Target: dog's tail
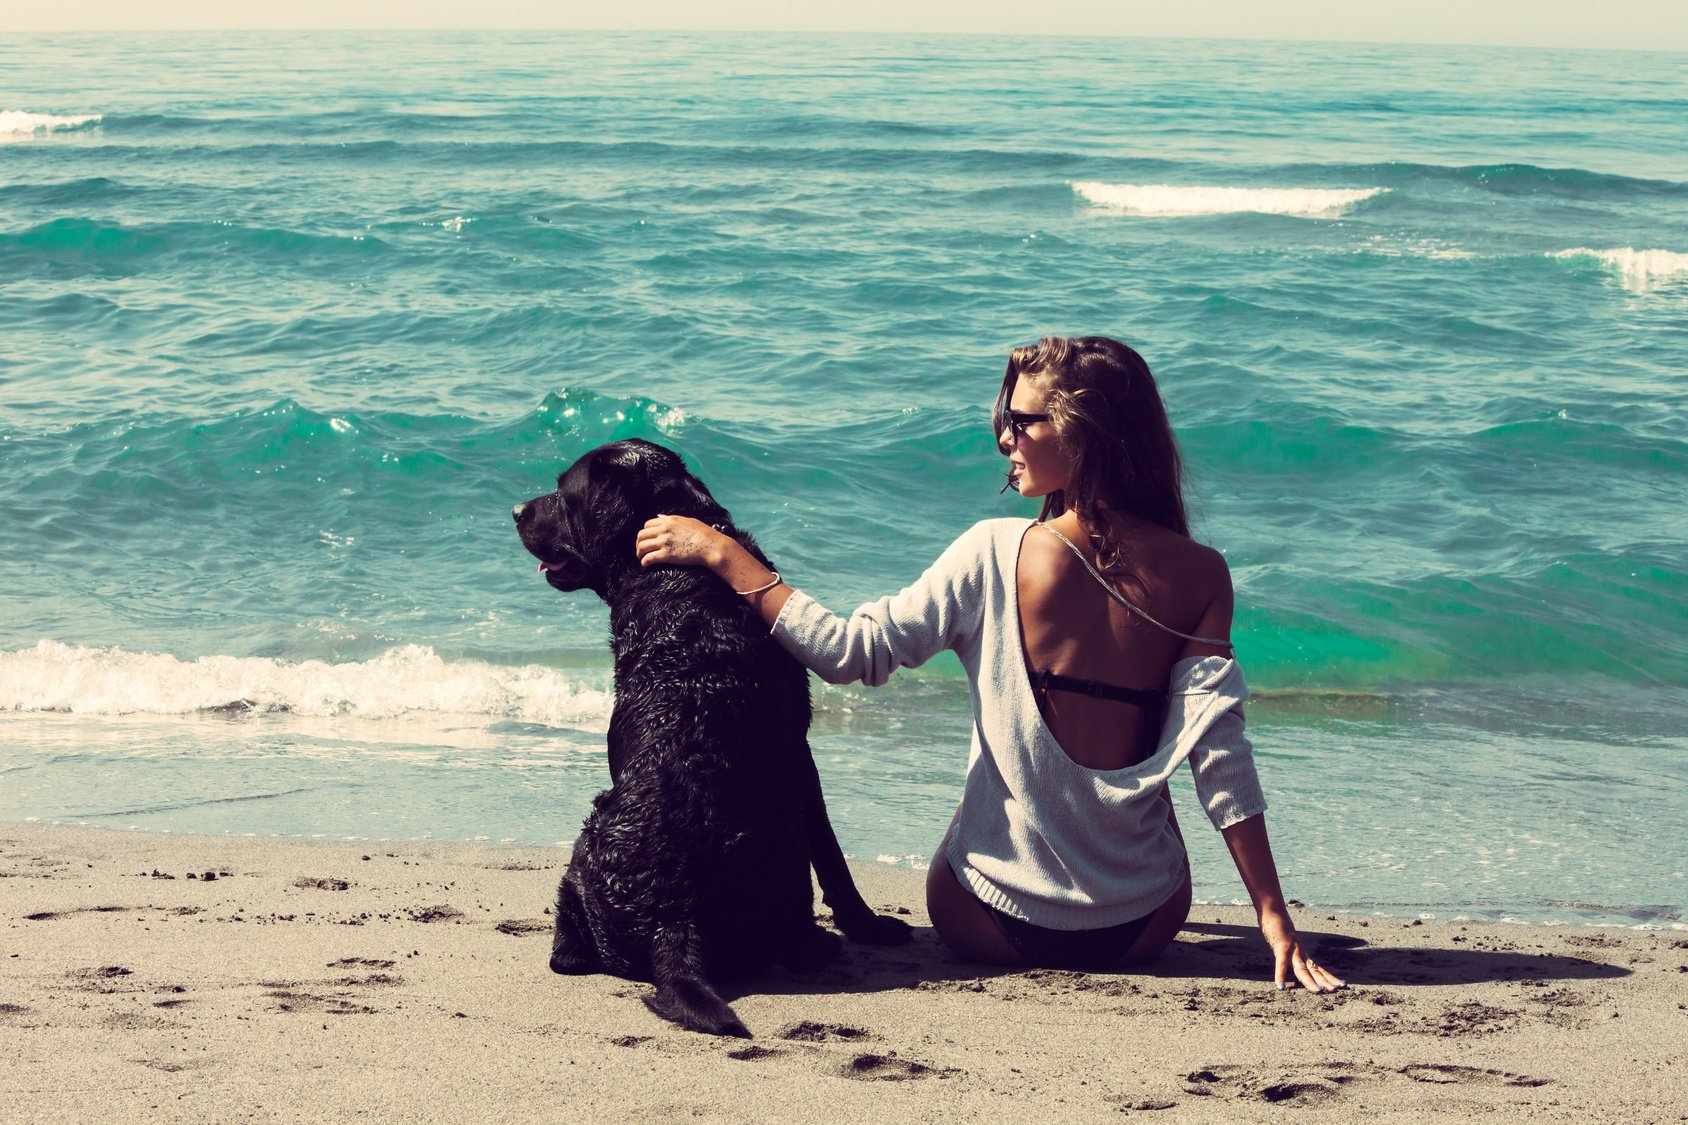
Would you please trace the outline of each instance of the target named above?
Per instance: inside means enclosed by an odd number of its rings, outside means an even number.
[[[704,973],[698,939],[694,929],[688,926],[660,931],[652,944],[651,957],[655,994],[644,999],[645,1004],[655,1013],[688,1029],[710,1034],[751,1038],[750,1034],[729,1005],[713,988]]]

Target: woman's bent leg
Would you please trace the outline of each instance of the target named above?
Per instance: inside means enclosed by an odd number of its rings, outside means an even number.
[[[1141,964],[1155,958],[1175,939],[1187,920],[1191,907],[1192,894],[1189,873],[1186,865],[1185,877],[1179,889],[1154,911],[1149,923],[1124,955],[1120,965],[1129,966]]]
[[[932,922],[940,937],[953,954],[966,961],[986,964],[1016,966],[1024,964],[1023,960],[991,918],[987,908],[956,876],[947,858],[948,831],[930,865],[926,885],[927,910]]]

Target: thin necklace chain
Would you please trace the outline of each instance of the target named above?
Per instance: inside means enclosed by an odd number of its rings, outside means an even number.
[[[1038,523],[1037,526],[1053,534],[1070,548],[1079,560],[1094,578],[1113,599],[1143,620],[1169,634],[1187,640],[1228,649],[1235,647],[1229,640],[1196,636],[1180,632],[1158,621],[1118,591],[1090,561],[1080,548],[1058,530],[1046,523]]]

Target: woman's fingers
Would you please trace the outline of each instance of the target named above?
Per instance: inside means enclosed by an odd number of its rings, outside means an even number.
[[[1305,964],[1307,975],[1313,979],[1322,990],[1328,991],[1346,987],[1346,982],[1338,977],[1323,966],[1315,964],[1312,960],[1307,960]]]
[[[1295,931],[1286,914],[1273,912],[1262,916],[1261,928],[1274,954],[1274,983],[1279,990],[1298,984],[1312,992],[1324,992],[1346,987],[1346,982],[1317,963],[1302,949]]]
[[[1346,982],[1302,952],[1297,942],[1292,942],[1286,947],[1275,951],[1275,983],[1280,990],[1290,986],[1289,972],[1293,972],[1294,982],[1313,992],[1331,991],[1347,987]]]
[[[1296,978],[1304,987],[1313,992],[1331,991],[1339,988],[1346,987],[1346,983],[1309,958],[1300,955],[1299,951],[1292,961]]]
[[[636,535],[635,554],[641,565],[648,566],[669,561],[674,538],[671,517],[659,515],[649,520]]]
[[[648,520],[635,537],[635,556],[644,567],[659,564],[690,565],[704,565],[707,559],[710,530],[708,526],[690,517],[659,515]]]

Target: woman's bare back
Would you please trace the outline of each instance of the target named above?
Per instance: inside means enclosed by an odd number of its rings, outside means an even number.
[[[1065,542],[1041,529],[1028,529],[1021,547],[1016,578],[1023,657],[1029,676],[1041,671],[1164,696],[1173,663],[1186,656],[1230,654],[1225,648],[1192,642],[1158,628],[1111,598]],[[1115,590],[1157,621],[1178,632],[1212,638],[1228,638],[1233,600],[1228,569],[1220,553],[1148,521],[1114,514],[1113,533],[1126,549],[1128,575],[1110,575]],[[1152,754],[1162,715],[1149,706],[1054,689],[1039,693],[1040,710],[1053,735],[1074,762],[1089,769],[1115,769],[1135,764]],[[1095,550],[1071,511],[1049,522],[1095,564]]]

